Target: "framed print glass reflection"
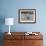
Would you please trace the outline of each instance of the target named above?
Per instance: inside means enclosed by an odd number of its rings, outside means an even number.
[[[19,9],[19,23],[36,23],[36,9]]]

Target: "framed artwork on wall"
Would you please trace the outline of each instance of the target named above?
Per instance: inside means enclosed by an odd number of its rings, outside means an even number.
[[[17,22],[22,23],[36,23],[36,9],[19,9],[19,15],[18,13],[19,17],[19,21]]]

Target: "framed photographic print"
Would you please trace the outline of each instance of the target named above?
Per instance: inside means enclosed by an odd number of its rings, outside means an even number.
[[[36,9],[19,9],[19,23],[36,23]]]

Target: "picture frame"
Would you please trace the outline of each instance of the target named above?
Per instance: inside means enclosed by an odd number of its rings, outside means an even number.
[[[22,23],[36,23],[36,9],[19,9],[19,21],[17,22]]]

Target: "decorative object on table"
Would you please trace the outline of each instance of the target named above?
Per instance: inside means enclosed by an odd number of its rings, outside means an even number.
[[[25,35],[39,35],[36,33],[30,32],[26,32]]]
[[[36,9],[19,9],[19,21],[17,22],[22,23],[36,23]]]
[[[10,30],[10,26],[13,25],[14,25],[14,18],[5,18],[5,25],[9,25],[9,30],[8,34],[11,35]]]

